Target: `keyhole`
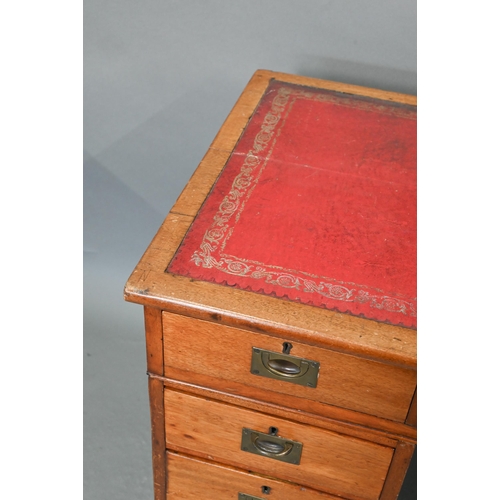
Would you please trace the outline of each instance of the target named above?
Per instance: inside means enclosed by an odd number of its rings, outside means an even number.
[[[277,428],[273,426],[269,428],[269,434],[273,436],[276,436],[278,433],[278,428]]]
[[[265,494],[270,494],[271,488],[267,486],[262,486],[262,493]]]
[[[292,344],[288,342],[284,342],[283,344],[283,348],[282,353],[285,354],[290,354],[290,352],[293,346]]]

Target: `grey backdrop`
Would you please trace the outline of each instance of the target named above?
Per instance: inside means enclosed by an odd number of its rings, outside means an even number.
[[[122,301],[124,283],[208,147],[253,72],[261,68],[416,94],[416,0],[145,0],[85,0],[84,5],[84,423],[84,495],[87,500],[128,500],[153,499],[150,450],[150,430],[142,307]],[[400,499],[416,499],[416,463],[414,459]]]

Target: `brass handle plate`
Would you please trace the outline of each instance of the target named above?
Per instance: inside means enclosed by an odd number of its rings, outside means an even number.
[[[241,450],[261,456],[270,458],[291,464],[298,465],[300,462],[303,444],[299,442],[272,435],[246,428],[242,428]]]
[[[242,493],[238,493],[238,500],[264,500],[260,497],[258,497]]]
[[[251,373],[256,375],[292,383],[312,388],[316,388],[319,375],[320,363],[318,362],[281,353],[275,352],[253,347],[252,350],[251,369]]]

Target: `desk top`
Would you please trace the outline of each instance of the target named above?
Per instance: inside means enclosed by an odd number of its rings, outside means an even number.
[[[305,342],[408,367],[416,367],[416,145],[416,97],[407,95],[258,69],[252,77],[204,157],[125,285],[125,299],[142,305]]]
[[[214,186],[167,270],[175,274],[356,315],[393,324],[416,328],[416,107],[408,105],[272,80]]]

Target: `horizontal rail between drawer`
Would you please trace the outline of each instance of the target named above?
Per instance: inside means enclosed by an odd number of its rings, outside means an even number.
[[[237,396],[206,387],[161,376],[148,372],[148,376],[162,381],[168,389],[180,392],[194,393],[215,401],[222,401],[233,406],[248,408],[264,414],[270,413],[289,420],[308,424],[340,434],[374,442],[394,448],[400,440],[416,444],[416,429],[396,422],[387,421],[373,416],[361,415],[365,419],[370,419],[369,424],[363,424],[356,421],[322,416],[314,413],[276,405],[272,403],[243,396]],[[349,414],[349,418],[359,416],[354,412],[346,410]],[[367,432],[371,435],[371,439],[364,436]],[[285,415],[294,415],[291,419]]]

